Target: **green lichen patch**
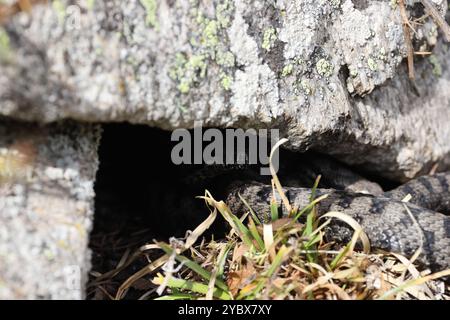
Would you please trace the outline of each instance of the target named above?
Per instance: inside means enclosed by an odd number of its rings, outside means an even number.
[[[372,58],[368,58],[367,62],[368,66],[371,71],[377,71],[378,69],[378,63]]]
[[[157,1],[155,0],[140,0],[140,2],[145,9],[146,11],[146,24],[150,27],[157,29],[159,28],[159,24],[157,18]]]
[[[316,64],[316,69],[319,75],[323,76],[324,77],[330,77],[333,73],[333,66],[329,61],[324,58],[321,58]]]
[[[354,78],[358,76],[358,72],[357,68],[354,67],[354,66],[350,66],[352,67],[349,67],[349,72],[350,76]]]
[[[304,97],[310,96],[314,94],[314,87],[309,78],[304,77],[296,80],[293,85],[294,89],[294,94],[298,96],[300,96],[300,95]]]
[[[205,60],[205,56],[201,55],[193,55],[188,58],[182,53],[178,53],[176,56],[174,65],[169,72],[169,76],[174,80],[178,82],[177,88],[181,93],[185,94],[189,92],[193,86],[206,76],[206,70],[207,66]]]
[[[200,11],[198,1],[192,0],[190,12],[194,26],[189,42],[193,52],[189,54],[190,58],[186,58],[186,56],[179,55],[174,59],[174,63],[170,73],[171,78],[178,82],[177,87],[180,92],[184,94],[188,93],[194,84],[202,80],[205,76],[208,66],[211,62],[215,62],[219,68],[218,73],[221,85],[225,90],[229,90],[232,82],[232,75],[229,74],[235,64],[235,56],[229,49],[227,33],[225,28],[231,24],[232,14],[234,8],[232,2],[228,0],[220,2],[216,6],[216,13],[214,18],[207,17],[204,12]]]
[[[398,0],[391,0],[390,2],[390,6],[392,10],[396,10],[398,5]]]
[[[380,48],[378,54],[378,59],[384,61],[388,60],[387,59],[386,49],[384,48]]]
[[[436,25],[433,25],[430,29],[428,33],[428,37],[431,38],[436,38],[438,35],[438,29]]]
[[[96,0],[87,0],[87,6],[88,10],[92,10],[94,9],[95,1]]]
[[[292,74],[294,68],[293,64],[288,64],[284,66],[282,70],[281,75],[283,77],[285,77],[291,74]]]
[[[216,61],[218,65],[225,67],[233,67],[235,64],[235,57],[230,51],[226,51],[218,50],[215,57],[215,61]]]
[[[200,42],[200,44],[206,47],[213,48],[219,43],[218,32],[218,21],[214,20],[205,19],[204,22],[205,24],[203,29],[202,36]]]
[[[228,91],[231,89],[232,81],[232,77],[224,73],[222,73],[221,76],[221,82],[220,82],[223,89]]]
[[[310,83],[309,80],[305,79],[302,79],[300,82],[300,86],[303,91],[306,95],[311,95],[312,93],[312,88]]]
[[[442,75],[442,67],[438,59],[435,55],[431,55],[429,58],[429,60],[433,67],[432,73],[436,76],[438,76],[438,77]]]
[[[216,18],[221,28],[226,28],[230,26],[231,22],[231,13],[234,9],[233,4],[231,1],[227,0],[222,3],[219,3],[216,8]]]
[[[0,61],[7,61],[12,56],[10,43],[10,39],[6,31],[2,28],[0,28]]]
[[[66,15],[66,8],[64,3],[60,0],[53,0],[52,5],[53,8],[57,14],[59,22],[62,23],[64,22]]]
[[[267,51],[271,51],[270,50],[274,45],[274,44],[277,39],[277,34],[275,28],[272,26],[271,26],[265,30],[263,36],[261,47]]]

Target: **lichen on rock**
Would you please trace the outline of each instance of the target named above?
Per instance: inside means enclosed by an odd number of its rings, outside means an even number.
[[[98,163],[97,149],[101,132],[99,126],[68,123],[62,123],[44,127],[7,121],[1,121],[0,126],[0,258],[0,299],[80,299],[84,298],[87,274],[90,269],[90,252],[88,248],[89,234],[93,224],[94,190],[94,181]],[[5,165],[5,160],[10,163]]]
[[[256,0],[174,1],[108,0],[95,3],[89,10],[81,10],[78,29],[58,20],[58,9],[53,6],[36,5],[29,17],[22,15],[11,18],[4,27],[15,60],[14,64],[1,63],[0,84],[1,115],[27,120],[46,122],[69,118],[81,121],[126,121],[169,129],[192,126],[199,120],[206,126],[227,127],[280,127],[285,135],[290,137],[289,148],[301,151],[309,148],[323,149],[346,162],[355,162],[346,156],[348,152],[359,153],[358,164],[394,179],[400,180],[414,176],[436,161],[444,161],[450,149],[445,139],[448,131],[434,120],[439,112],[438,123],[450,118],[448,103],[448,90],[437,90],[447,84],[447,48],[441,45],[435,24],[429,19],[415,29],[414,40],[421,50],[433,51],[441,65],[441,72],[426,59],[417,58],[415,63],[418,70],[424,70],[415,86],[404,80],[404,68],[402,62],[407,55],[398,8],[387,1],[316,1],[312,0],[267,2]],[[414,132],[408,125],[417,120],[418,105],[423,108],[425,134]],[[393,92],[407,92],[415,90],[421,91],[420,99],[393,98]],[[436,147],[424,151],[418,148],[431,139]],[[434,1],[442,14],[447,10],[446,1]],[[69,1],[59,0],[62,7],[67,8]],[[23,112],[23,105],[28,106],[27,112]],[[409,5],[408,12],[416,14]],[[440,92],[436,97],[430,92]]]
[[[140,0],[141,4],[145,7],[146,13],[146,22],[150,27],[159,28],[159,24],[157,18],[157,1],[155,0]]]

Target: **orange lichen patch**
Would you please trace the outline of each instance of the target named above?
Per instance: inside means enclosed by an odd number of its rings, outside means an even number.
[[[0,184],[12,181],[26,177],[36,157],[37,153],[36,142],[31,139],[21,138],[14,142],[8,147],[0,150]]]
[[[0,4],[0,24],[6,23],[8,19],[12,17],[14,15],[20,12],[30,12],[32,9],[33,5],[42,3],[46,3],[49,1],[45,0],[19,0],[12,4],[13,5]]]

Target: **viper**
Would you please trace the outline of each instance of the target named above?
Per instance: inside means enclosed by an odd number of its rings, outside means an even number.
[[[388,192],[384,192],[375,184],[359,176],[352,175],[349,170],[341,169],[332,173],[337,179],[328,179],[328,188],[317,188],[315,196],[328,195],[324,200],[318,202],[317,209],[319,215],[332,211],[337,211],[348,215],[355,219],[362,227],[370,240],[372,247],[387,251],[401,254],[410,257],[419,249],[421,253],[417,261],[433,270],[442,270],[450,267],[450,193],[450,172],[418,177]],[[273,195],[273,189],[271,184],[254,181],[236,181],[228,188],[227,204],[234,213],[249,211],[240,198],[244,198],[249,205],[259,216],[263,220],[267,220],[270,210],[269,205]],[[311,188],[297,186],[285,187],[284,192],[292,206],[301,209],[308,205],[311,200]],[[347,243],[352,237],[354,230],[343,222],[333,221],[328,228],[326,235],[327,239],[339,243]],[[285,215],[287,210],[280,201],[280,209]],[[405,199],[409,195],[409,201]]]

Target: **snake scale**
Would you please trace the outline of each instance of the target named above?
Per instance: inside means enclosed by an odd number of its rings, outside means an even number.
[[[450,217],[446,214],[450,214],[450,172],[446,172],[414,179],[388,192],[383,192],[369,181],[370,191],[353,188],[367,185],[366,180],[362,179],[354,179],[356,183],[333,183],[327,185],[333,189],[318,189],[315,196],[328,195],[326,199],[319,202],[318,207],[319,215],[331,211],[342,212],[352,217],[360,223],[370,240],[372,247],[391,252],[399,253],[409,257],[420,247],[422,248],[418,261],[432,270],[439,270],[450,268]],[[272,188],[270,184],[253,181],[240,181],[230,185],[227,203],[234,212],[244,212],[248,210],[239,198],[239,193],[262,219],[266,219],[270,211],[269,205],[272,194]],[[349,242],[354,231],[347,225],[334,219],[327,231],[327,239],[342,243]],[[285,193],[292,206],[303,208],[310,202],[311,188],[295,187],[285,187]],[[342,178],[336,180],[342,182],[352,175],[345,171],[339,170]],[[407,203],[401,201],[408,193],[413,198]],[[286,214],[286,210],[279,201],[281,210]],[[408,211],[414,216],[413,220]]]

